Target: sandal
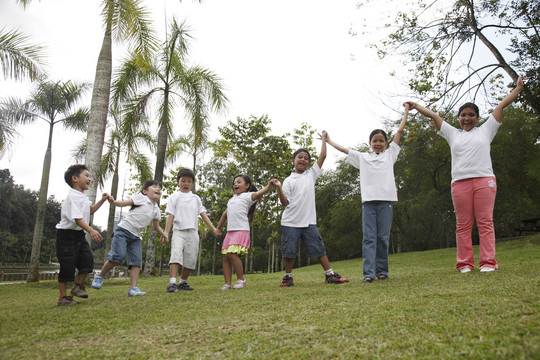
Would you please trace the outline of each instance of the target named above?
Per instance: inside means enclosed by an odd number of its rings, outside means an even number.
[[[378,276],[377,275],[378,280],[385,280],[389,279],[389,277],[383,274],[382,274]]]
[[[374,280],[371,278],[367,277],[363,279],[363,283],[370,283]]]

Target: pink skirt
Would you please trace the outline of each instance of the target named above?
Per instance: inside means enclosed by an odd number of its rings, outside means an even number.
[[[222,250],[227,250],[231,245],[235,245],[249,250],[250,244],[250,232],[246,230],[239,230],[237,231],[228,231],[223,242],[222,246]]]

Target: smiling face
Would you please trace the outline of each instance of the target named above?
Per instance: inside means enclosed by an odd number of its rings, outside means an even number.
[[[474,109],[470,107],[464,107],[459,114],[459,121],[460,125],[463,130],[468,131],[472,130],[476,125],[478,121],[478,115]]]
[[[154,184],[142,190],[142,193],[148,197],[152,202],[153,203],[158,202],[162,194],[162,189],[160,185],[158,184]]]
[[[72,188],[74,189],[82,192],[88,190],[89,186],[91,182],[90,173],[86,170],[82,170],[78,175],[74,175],[72,178]]]
[[[373,136],[370,141],[369,144],[372,150],[377,154],[378,154],[385,150],[387,145],[387,141],[385,137],[382,133],[378,133],[374,135]]]
[[[238,176],[234,179],[233,186],[233,190],[237,196],[238,195],[248,191],[250,187],[250,184],[246,182],[243,176]]]
[[[182,176],[178,181],[178,185],[180,189],[181,192],[186,193],[190,192],[194,184],[194,182],[192,178],[187,176]]]
[[[310,156],[307,152],[301,151],[293,158],[292,163],[293,161],[294,168],[296,173],[302,173],[306,171],[309,168],[310,164]]]

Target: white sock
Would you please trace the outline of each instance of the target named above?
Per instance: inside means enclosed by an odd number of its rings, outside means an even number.
[[[325,270],[325,275],[330,275],[334,274],[333,270],[331,268],[327,270]]]
[[[292,273],[286,273],[286,276],[292,277]]]
[[[172,283],[176,284],[176,277],[170,277],[170,284],[174,284]]]

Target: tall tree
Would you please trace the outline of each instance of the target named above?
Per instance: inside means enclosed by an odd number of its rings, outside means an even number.
[[[140,54],[134,53],[126,60],[113,84],[116,102],[122,99],[133,99],[132,106],[133,117],[146,118],[151,99],[155,98],[159,105],[155,174],[154,180],[162,181],[168,145],[173,133],[172,122],[175,106],[179,103],[183,108],[186,117],[190,122],[195,142],[203,136],[201,132],[207,128],[209,111],[224,111],[228,100],[224,93],[219,77],[207,69],[197,66],[190,66],[188,62],[189,39],[191,38],[188,27],[185,23],[178,24],[173,18],[167,37],[160,50],[152,57],[148,59],[143,58]],[[153,270],[155,259],[155,238],[151,235],[148,244],[146,261],[144,273],[149,275]]]
[[[527,75],[528,83],[523,92],[524,103],[540,115],[540,5],[539,1],[519,0],[473,0],[435,1],[417,0],[414,7],[408,5],[406,11],[400,11],[385,27],[392,30],[387,39],[375,45],[381,57],[403,55],[406,63],[413,65],[409,87],[429,102],[438,102],[440,108],[451,108],[466,97],[474,102],[479,94],[489,94],[491,81],[505,73],[516,83],[519,75]],[[486,56],[486,51],[493,56]]]
[[[39,119],[49,124],[48,143],[44,158],[36,219],[33,237],[29,272],[27,282],[39,281],[39,258],[47,198],[50,168],[51,164],[53,131],[55,125],[61,123],[65,128],[75,130],[85,130],[88,119],[88,110],[83,107],[77,108],[76,105],[89,86],[85,84],[77,84],[70,81],[63,82],[40,81],[28,100],[24,101],[10,97],[0,105],[0,117],[16,123],[32,123]]]

